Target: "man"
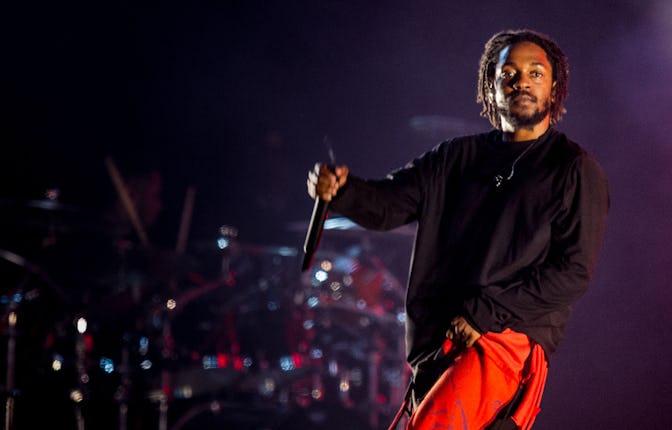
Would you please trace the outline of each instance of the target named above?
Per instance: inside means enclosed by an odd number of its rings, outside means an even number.
[[[600,166],[582,148],[553,127],[566,111],[562,105],[567,95],[568,67],[566,56],[548,36],[528,30],[513,30],[496,33],[487,43],[480,64],[477,100],[495,129],[487,133],[457,138],[443,143],[380,180],[365,180],[349,174],[348,166],[319,166],[308,177],[308,193],[330,202],[330,207],[365,227],[384,230],[417,221],[417,229],[406,300],[407,323],[406,328],[407,359],[413,371],[408,429],[450,428],[455,429],[530,428],[537,413],[546,377],[547,361],[561,340],[572,305],[587,289],[601,245],[609,202],[607,180]]]

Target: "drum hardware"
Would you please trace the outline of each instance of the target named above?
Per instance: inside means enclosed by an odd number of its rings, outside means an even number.
[[[305,336],[312,349],[321,351],[325,365],[318,373],[323,380],[326,391],[325,399],[332,402],[336,401],[343,408],[360,414],[370,428],[378,428],[383,418],[392,411],[405,385],[404,338],[404,325],[403,288],[376,258],[370,259],[359,249],[351,249],[352,252],[317,252],[312,272],[304,273],[302,277],[303,291],[297,295],[297,301],[303,309]]]
[[[0,220],[3,227],[11,227],[9,234],[19,233],[24,240],[27,233],[36,233],[42,235],[39,245],[50,246],[59,234],[92,229],[96,220],[91,219],[94,214],[89,211],[74,205],[62,203],[58,200],[61,192],[55,189],[45,191],[45,198],[36,200],[0,199]]]
[[[4,430],[13,430],[14,406],[16,393],[15,392],[15,370],[16,348],[16,335],[17,337],[16,327],[18,316],[17,311],[18,305],[18,301],[10,301],[9,311],[7,314],[8,339],[7,344],[7,354],[6,361],[7,365],[6,374],[6,383],[5,390],[7,394],[5,413]]]
[[[94,426],[86,412],[90,394],[108,396],[96,383],[96,372],[102,374],[99,350],[86,350],[87,338],[114,345],[114,370],[103,383],[119,383],[109,396],[116,404],[120,430],[129,428],[135,404],[130,392],[139,393],[157,409],[150,408],[152,426],[157,423],[159,430],[177,429],[188,420],[183,408],[198,404],[200,412],[221,416],[228,408],[241,406],[227,400],[240,397],[250,399],[255,408],[303,414],[309,422],[322,422],[310,410],[340,410],[359,416],[372,428],[383,420],[389,404],[394,401],[396,385],[404,387],[403,378],[403,353],[396,350],[398,339],[403,346],[403,294],[389,272],[361,255],[339,252],[318,254],[320,275],[316,271],[301,279],[293,271],[297,248],[240,243],[236,234],[225,229],[213,250],[220,261],[213,279],[189,279],[187,285],[173,285],[170,292],[161,291],[128,299],[129,308],[104,312],[112,297],[104,296],[93,306],[84,305],[86,315],[105,319],[114,329],[112,333],[96,331],[99,322],[94,319],[83,332],[73,329],[69,339],[74,346],[70,353],[77,380],[72,395],[79,430]],[[117,330],[125,328],[122,339],[117,339]],[[125,283],[129,274],[124,272],[119,274]],[[118,340],[123,341],[119,352],[116,348]],[[145,361],[154,363],[145,370]]]
[[[164,308],[166,310],[163,314],[161,338],[161,358],[164,363],[168,361],[173,357],[174,351],[174,342],[172,337],[171,322],[171,312],[175,310],[177,303],[172,299],[168,299]],[[159,398],[159,413],[158,430],[167,430],[168,426],[168,417],[169,401],[173,399],[168,395],[169,391],[172,386],[171,375],[166,365],[162,365],[160,372],[160,386],[163,394]]]
[[[88,385],[90,378],[87,369],[87,344],[85,336],[88,326],[87,320],[83,317],[78,317],[75,322],[77,333],[75,348],[76,354],[76,364],[78,388],[71,390],[70,399],[74,402],[75,408],[76,421],[78,430],[85,430],[85,423],[82,408],[82,403],[86,400],[88,393]]]
[[[27,272],[24,282],[27,282],[28,278],[32,275],[36,276],[41,281],[53,292],[54,292],[61,301],[66,305],[70,305],[72,302],[68,294],[66,294],[62,287],[52,280],[43,268],[38,265],[31,262],[22,256],[5,249],[0,249],[0,258],[1,258],[17,266],[24,268]],[[35,290],[31,295],[39,294],[39,290]],[[27,298],[33,299],[34,297],[27,296]]]
[[[128,404],[131,387],[130,364],[130,353],[127,339],[124,339],[123,343],[121,360],[119,370],[121,376],[119,385],[114,395],[118,405],[118,410],[119,430],[126,430],[128,427]]]
[[[20,255],[5,249],[0,249],[0,259],[4,260],[21,269],[21,276],[15,290],[1,296],[0,303],[6,306],[2,316],[2,325],[7,327],[7,343],[4,396],[6,396],[5,407],[4,430],[12,430],[14,425],[16,400],[19,390],[16,371],[17,357],[18,324],[23,318],[23,312],[22,305],[37,300],[42,294],[39,288],[26,289],[29,282],[33,276],[47,286],[49,291],[56,294],[58,298],[62,300],[62,304],[70,304],[69,298],[62,289],[51,279],[43,268]]]

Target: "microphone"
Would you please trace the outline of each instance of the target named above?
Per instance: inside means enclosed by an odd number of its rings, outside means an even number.
[[[315,252],[318,246],[322,233],[325,221],[327,217],[329,202],[323,200],[316,196],[314,207],[304,243],[304,256],[301,268],[302,272],[306,270],[310,267]],[[327,149],[330,162],[327,166],[333,173],[336,163],[333,148],[330,141],[325,134],[323,141]]]
[[[329,202],[316,197],[310,222],[304,244],[304,256],[301,269],[303,271],[307,270],[310,266],[315,252],[319,243],[328,211]]]

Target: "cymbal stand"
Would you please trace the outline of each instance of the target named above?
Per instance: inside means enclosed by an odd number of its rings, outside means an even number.
[[[236,246],[236,241],[238,236],[238,232],[237,228],[228,225],[224,225],[219,228],[218,246],[222,251],[222,258],[220,272],[222,279],[226,284],[232,281],[233,273],[231,269],[231,256],[232,251]]]
[[[75,405],[75,415],[77,426],[77,430],[85,430],[85,421],[82,409],[83,403],[87,396],[87,385],[89,381],[89,376],[86,370],[86,346],[85,335],[87,328],[87,322],[85,317],[78,317],[75,322],[77,333],[76,345],[75,346],[77,359],[76,364],[78,383],[78,388],[71,390],[70,397]]]
[[[171,324],[169,316],[165,313],[169,311],[164,309],[164,314],[162,328],[162,332],[163,342],[161,354],[164,364],[161,370],[161,387],[162,393],[159,404],[159,430],[167,430],[168,414],[169,404],[168,406],[169,394],[171,387],[171,380],[169,371],[166,368],[165,362],[172,356],[172,339]]]
[[[7,319],[8,332],[7,351],[6,361],[7,365],[6,372],[6,385],[5,389],[7,397],[5,407],[5,411],[4,430],[13,430],[14,411],[16,390],[15,382],[17,325],[19,316],[19,306],[22,301],[35,299],[36,295],[28,293],[24,294],[24,288],[29,279],[30,275],[27,275],[21,282],[9,300],[8,311],[6,315]]]
[[[19,303],[24,300],[31,300],[39,296],[39,293],[28,293],[24,294],[24,288],[31,275],[36,275],[39,279],[43,281],[62,299],[64,304],[70,304],[70,299],[60,287],[54,283],[46,273],[38,266],[28,261],[23,257],[10,251],[4,249],[0,249],[0,258],[1,258],[20,267],[27,269],[29,273],[25,277],[12,296],[7,314],[8,330],[6,388],[7,393],[6,406],[4,425],[4,430],[11,430],[13,426],[15,395],[16,338],[17,334],[18,311]]]
[[[17,312],[18,304],[18,300],[12,300],[9,307],[9,311],[7,315],[8,331],[7,360],[6,387],[7,393],[4,430],[12,430],[13,426],[14,405],[15,401],[15,369],[16,347],[16,326],[18,317]]]
[[[169,403],[173,397],[173,393],[170,362],[174,354],[174,340],[172,336],[172,312],[176,303],[174,299],[168,299],[166,302],[151,310],[153,315],[152,318],[160,318],[161,335],[160,354],[160,373],[159,388],[149,393],[149,399],[154,403],[158,403],[159,416],[158,419],[158,430],[168,430],[168,419]]]
[[[125,334],[122,340],[122,345],[120,369],[120,384],[115,395],[116,399],[119,404],[118,414],[119,426],[119,430],[127,430],[128,420],[128,403],[129,393],[131,389],[130,366],[130,362],[129,358],[130,354],[129,349],[130,335]]]
[[[130,357],[130,348],[129,344],[133,339],[131,331],[127,326],[122,335],[120,371],[120,383],[115,394],[115,399],[118,403],[118,414],[119,430],[126,430],[128,423],[129,398],[132,388]],[[131,248],[132,244],[126,240],[118,240],[115,244],[120,263],[118,269],[117,280],[119,291],[128,288],[131,290],[131,298],[133,305],[131,314],[131,318],[135,318],[137,313],[138,289],[135,285],[128,285],[127,260],[127,251]]]
[[[379,411],[377,399],[379,392],[379,383],[380,385],[379,375],[382,356],[381,352],[377,350],[374,350],[369,353],[369,366],[368,370],[369,376],[368,390],[369,414],[369,424],[371,429],[377,429],[379,425]]]

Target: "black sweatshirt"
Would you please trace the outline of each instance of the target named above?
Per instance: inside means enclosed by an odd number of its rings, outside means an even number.
[[[562,337],[572,304],[587,290],[602,241],[609,202],[607,178],[599,165],[585,150],[552,127],[535,141],[503,142],[499,131],[457,138],[443,143],[380,180],[365,180],[352,175],[331,203],[332,209],[366,228],[386,230],[417,221],[417,228],[406,299],[406,344],[409,364],[414,365],[440,346],[454,316],[463,316],[480,332],[502,332],[506,327],[526,334],[541,345],[549,357]],[[494,179],[497,174],[504,178],[499,187]]]

